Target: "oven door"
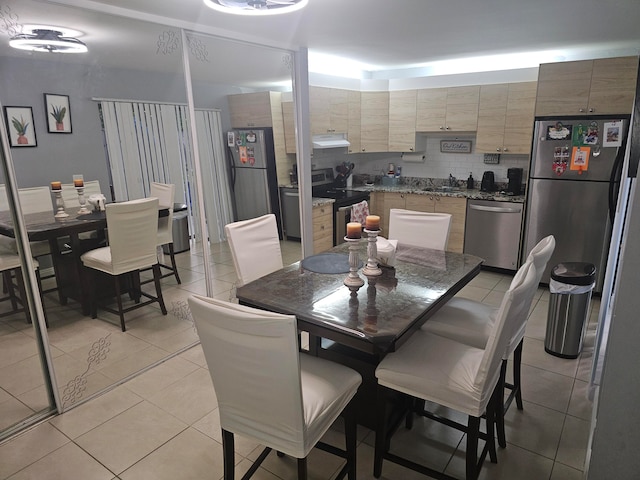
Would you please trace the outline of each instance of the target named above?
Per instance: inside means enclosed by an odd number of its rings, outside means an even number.
[[[350,219],[351,209],[351,205],[339,207],[336,211],[334,220],[335,224],[334,232],[335,237],[334,246],[345,242],[344,238],[346,235],[346,226]]]

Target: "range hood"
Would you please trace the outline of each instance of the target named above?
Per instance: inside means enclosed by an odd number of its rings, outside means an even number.
[[[350,146],[350,142],[346,138],[346,134],[328,134],[324,135],[314,135],[312,139],[312,144],[314,149],[320,149],[337,148],[346,147]]]

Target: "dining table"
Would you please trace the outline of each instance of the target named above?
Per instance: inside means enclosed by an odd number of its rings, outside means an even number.
[[[84,315],[90,315],[91,292],[89,288],[89,282],[84,281],[83,266],[80,258],[82,254],[89,250],[103,246],[105,242],[105,230],[107,226],[106,212],[97,210],[81,214],[69,208],[68,217],[56,218],[53,211],[24,214],[23,218],[29,241],[45,241],[49,242],[58,295],[61,304],[66,305],[70,297],[80,303]],[[7,211],[0,211],[0,235],[15,238],[14,224],[11,212]],[[169,209],[162,206],[159,210],[159,217],[169,215]],[[80,234],[86,232],[97,232],[90,238],[81,238]]]
[[[355,400],[358,404],[358,422],[370,428],[376,427],[374,411],[376,392],[375,368],[386,354],[397,349],[434,314],[479,273],[484,259],[474,255],[409,246],[397,245],[394,267],[380,266],[381,275],[365,276],[360,268],[357,275],[364,281],[360,288],[345,286],[345,280],[349,274],[349,252],[351,243],[339,245],[324,253],[308,257],[237,288],[236,295],[240,304],[279,313],[295,315],[299,331],[309,332],[309,353],[339,362],[355,369],[361,373],[363,381]],[[364,239],[357,255],[363,265],[367,262],[367,243]]]

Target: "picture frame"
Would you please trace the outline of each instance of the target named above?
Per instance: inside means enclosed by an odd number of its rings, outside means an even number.
[[[44,96],[45,108],[48,133],[59,133],[68,134],[72,133],[72,126],[69,99],[69,95],[64,95],[45,93]]]
[[[24,147],[37,147],[37,142],[36,133],[34,124],[32,107],[26,106],[4,106],[5,121],[11,147],[21,148]]]

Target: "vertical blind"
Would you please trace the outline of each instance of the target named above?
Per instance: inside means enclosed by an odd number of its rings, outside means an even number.
[[[175,183],[175,202],[187,204],[190,213],[195,201],[194,156],[191,148],[187,105],[101,100],[100,104],[105,132],[106,143],[115,197],[118,201],[140,198],[148,196],[150,182]],[[209,240],[213,242],[224,240],[224,226],[233,220],[232,208],[220,115],[220,111],[197,109],[196,113],[197,145],[203,179],[205,208]],[[197,235],[198,222],[190,222],[191,231]]]

